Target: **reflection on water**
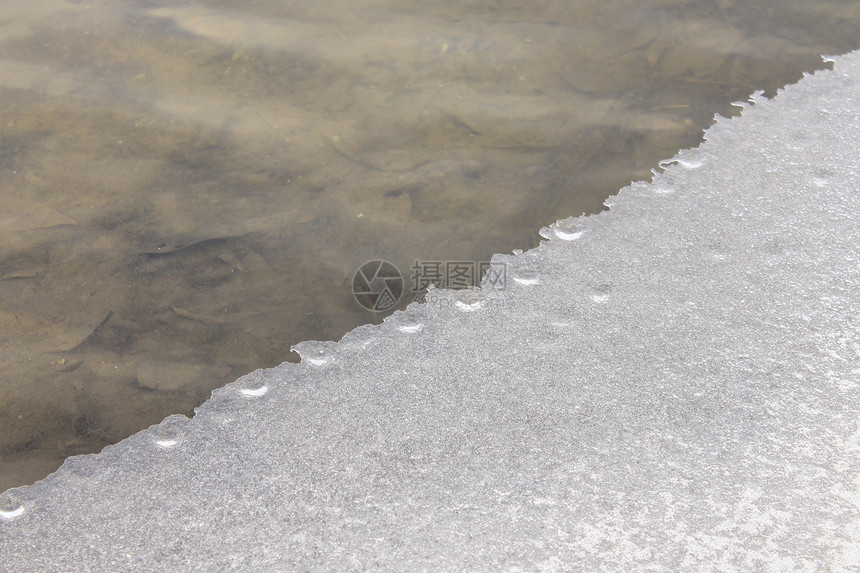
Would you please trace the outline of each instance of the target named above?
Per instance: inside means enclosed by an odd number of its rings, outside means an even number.
[[[357,304],[349,290],[354,271],[365,261],[382,258],[408,270],[413,261],[484,261],[493,253],[535,246],[539,227],[559,218],[599,211],[604,198],[633,179],[646,179],[658,160],[697,143],[713,115],[757,89],[773,90],[821,66],[818,55],[858,48],[860,3],[713,0],[409,2],[405,0],[243,3],[237,0],[176,3],[41,0],[4,6],[0,67],[0,490],[39,479],[72,454],[93,452],[175,412],[189,414],[211,391],[246,372],[291,358],[289,346],[304,339],[337,339],[350,328],[380,319]]]

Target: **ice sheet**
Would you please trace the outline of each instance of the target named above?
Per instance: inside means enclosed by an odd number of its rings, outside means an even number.
[[[718,121],[700,148],[681,152],[651,184],[635,183],[610,200],[611,210],[597,216],[562,221],[543,231],[547,241],[527,254],[494,257],[508,280],[473,291],[430,291],[427,303],[392,316],[382,326],[358,328],[338,343],[299,344],[302,362],[251,374],[214,393],[191,421],[177,415],[96,455],[72,458],[57,472],[36,485],[5,492],[0,499],[0,571],[577,570],[785,571],[854,570],[860,566],[860,316],[860,121],[860,52],[836,59],[835,70],[808,77],[770,101],[759,98],[736,119]]]

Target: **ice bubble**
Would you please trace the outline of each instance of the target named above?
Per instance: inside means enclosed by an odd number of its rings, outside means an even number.
[[[714,260],[721,261],[727,259],[727,250],[725,246],[720,242],[714,242],[716,243],[709,244],[708,247],[710,257]]]
[[[581,229],[573,219],[568,219],[566,220],[559,221],[553,225],[553,229],[554,235],[560,239],[567,241],[571,241],[579,239],[583,235],[583,231]]]
[[[25,510],[23,506],[19,506],[15,508],[8,510],[0,510],[0,518],[8,519],[12,519],[19,516],[23,514]]]
[[[332,343],[328,342],[314,341],[306,341],[296,345],[291,348],[301,356],[303,362],[307,362],[312,365],[319,366],[329,363],[332,359],[331,350]]]
[[[526,265],[519,267],[512,268],[512,279],[519,284],[526,285],[535,285],[541,283],[537,272],[532,265]]]
[[[265,395],[268,391],[268,385],[260,383],[256,383],[253,385],[249,385],[241,389],[241,393],[245,396],[253,397],[257,397]]]
[[[812,178],[812,182],[816,187],[823,188],[828,186],[832,177],[832,173],[827,170],[821,169],[823,170],[817,170]]]
[[[169,449],[175,447],[180,441],[181,431],[183,427],[189,420],[185,416],[179,415],[174,415],[167,418],[155,428],[154,435],[154,441],[157,446],[164,449]]]
[[[486,307],[488,303],[487,299],[480,295],[479,293],[471,291],[465,291],[457,294],[453,303],[453,307],[463,312],[472,312]]]
[[[25,512],[25,508],[18,498],[18,496],[8,491],[0,495],[0,519],[11,520],[21,515]]]
[[[454,303],[454,307],[461,311],[466,312],[473,312],[479,309],[480,305],[479,301],[472,301],[456,300]]]
[[[682,167],[686,169],[696,169],[702,166],[703,162],[695,160],[689,160],[679,159],[678,164]]]
[[[674,164],[675,164],[685,169],[696,169],[702,166],[704,164],[700,161],[691,159],[683,159],[678,158],[670,160],[659,162],[659,166],[664,169]]]
[[[173,447],[179,443],[179,440],[175,437],[170,437],[162,435],[162,436],[156,439],[155,442],[159,447],[167,449]]]
[[[570,232],[566,232],[559,229],[555,229],[555,235],[562,240],[571,241],[578,239],[583,235],[583,231]]]
[[[423,323],[413,318],[405,318],[402,323],[397,326],[398,330],[405,333],[415,333],[420,332],[423,328]]]
[[[240,387],[239,391],[241,395],[248,397],[257,397],[265,395],[269,389],[268,382],[269,380],[263,371],[258,370],[250,373],[239,380]]]
[[[612,289],[612,284],[600,284],[593,289],[593,293],[591,297],[594,302],[599,303],[606,303],[609,299],[609,295]]]
[[[320,350],[315,354],[307,357],[308,362],[315,365],[321,365],[329,362],[330,358],[326,352],[322,350]]]

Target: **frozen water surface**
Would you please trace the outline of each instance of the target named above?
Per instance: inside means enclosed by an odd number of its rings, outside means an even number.
[[[807,77],[771,101],[759,97],[739,118],[717,122],[700,148],[681,152],[651,184],[632,184],[610,200],[610,212],[558,223],[545,231],[546,242],[530,252],[494,257],[514,272],[506,287],[460,292],[430,291],[427,302],[346,336],[340,344],[304,343],[296,346],[303,362],[252,373],[214,393],[191,421],[177,415],[94,456],[71,458],[59,471],[32,486],[5,492],[0,500],[0,569],[7,571],[571,570],[708,571],[856,571],[860,566],[860,320],[860,157],[860,53],[837,58],[834,70]]]

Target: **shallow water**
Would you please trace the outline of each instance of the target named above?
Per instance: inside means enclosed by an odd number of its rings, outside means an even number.
[[[3,9],[0,61],[0,490],[40,479],[72,454],[94,452],[174,413],[191,414],[212,390],[251,370],[297,358],[288,348],[303,339],[336,339],[357,325],[382,319],[357,303],[352,294],[353,275],[364,262],[384,258],[402,271],[406,286],[401,306],[411,298],[412,265],[457,262],[477,268],[494,253],[536,246],[539,228],[559,218],[600,211],[604,199],[632,180],[647,179],[658,161],[697,143],[716,112],[728,116],[753,90],[774,90],[823,65],[819,56],[860,48],[860,2],[607,1],[479,2],[201,2],[170,5],[134,1],[81,3],[45,0]]]

